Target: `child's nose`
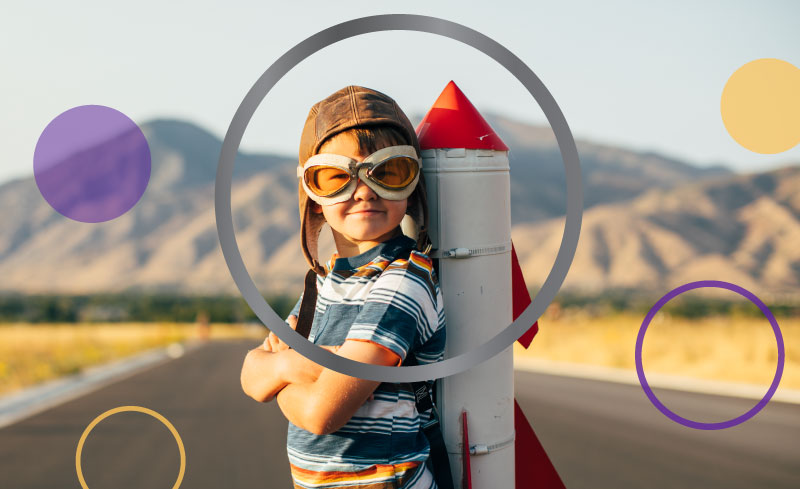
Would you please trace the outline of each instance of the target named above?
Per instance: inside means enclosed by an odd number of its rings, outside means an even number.
[[[353,198],[356,200],[373,200],[377,199],[377,196],[373,190],[368,186],[360,179],[359,179]]]

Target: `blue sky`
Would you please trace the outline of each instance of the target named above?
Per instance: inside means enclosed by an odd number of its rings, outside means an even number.
[[[194,1],[116,3],[95,0],[82,2],[17,2],[0,16],[0,41],[5,48],[0,114],[4,145],[0,181],[32,174],[32,155],[38,136],[51,119],[74,105],[102,104],[121,110],[139,124],[160,116],[190,120],[222,137],[246,91],[272,62],[295,44],[326,27],[361,16],[389,13],[411,13],[445,18],[480,31],[510,49],[536,73],[555,97],[577,137],[639,150],[657,151],[703,165],[721,162],[741,171],[757,171],[800,161],[800,146],[780,155],[759,155],[742,148],[726,133],[719,114],[720,95],[727,78],[740,66],[757,58],[780,58],[800,67],[800,1],[695,1],[644,2],[628,1],[504,2],[463,4],[447,1],[364,2],[358,1],[275,3],[248,1],[217,3]],[[264,100],[246,132],[242,149],[295,154],[302,125],[310,105],[344,85],[359,84],[380,90],[394,97],[408,113],[423,113],[452,78],[480,110],[498,112],[533,124],[547,122],[535,102],[512,76],[483,54],[449,39],[415,32],[373,33],[344,41],[313,55],[289,73]]]

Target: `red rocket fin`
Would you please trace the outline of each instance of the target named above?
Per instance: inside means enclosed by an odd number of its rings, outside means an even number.
[[[514,421],[516,437],[515,442],[515,471],[516,489],[565,489],[564,485],[515,398],[515,408]],[[527,307],[532,302],[527,288],[512,241],[512,288],[513,318],[516,319]],[[538,330],[538,321],[525,333],[517,340],[527,349]]]
[[[514,247],[512,242],[512,300],[513,320],[516,320],[528,306],[531,302],[531,300]],[[527,349],[538,331],[538,321],[533,324],[531,328],[518,339],[519,343]]]
[[[442,148],[492,149],[508,152],[508,148],[453,81],[450,81],[418,126],[416,130],[421,149]]]
[[[515,399],[515,408],[514,421],[516,437],[515,442],[515,489],[566,489],[561,479]]]

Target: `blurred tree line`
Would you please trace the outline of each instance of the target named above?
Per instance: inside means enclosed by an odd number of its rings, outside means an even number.
[[[155,321],[178,322],[195,322],[198,316],[207,317],[209,322],[238,323],[258,320],[243,298],[236,296],[193,296],[162,294],[129,294],[77,295],[73,296],[57,295],[26,295],[16,294],[0,295],[0,322],[144,322]],[[285,318],[297,301],[296,297],[283,296],[267,297],[267,301],[281,318]]]
[[[560,292],[553,302],[562,310],[582,310],[590,315],[599,317],[625,313],[640,315],[644,317],[660,298],[651,294],[636,291],[612,290],[595,295],[584,295],[567,292]],[[698,318],[716,316],[749,317],[764,317],[762,311],[753,303],[743,298],[739,300],[699,295],[681,294],[669,301],[660,311],[674,317],[689,318]],[[795,299],[763,300],[775,317],[800,317],[800,297]]]
[[[161,293],[157,294],[128,293],[122,294],[79,295],[42,295],[0,294],[0,322],[144,322],[155,321],[178,322],[195,322],[200,314],[210,322],[237,323],[259,320],[241,296],[191,296]],[[597,317],[626,313],[644,316],[660,297],[629,291],[608,291],[601,294],[590,295],[562,292],[558,294],[550,308],[566,311],[579,311]],[[670,301],[661,311],[674,317],[695,318],[714,316],[763,317],[761,311],[747,300],[734,300],[685,294]],[[800,317],[800,301],[780,301],[765,302],[776,317]],[[286,318],[298,298],[288,296],[272,296],[265,299],[281,318]]]

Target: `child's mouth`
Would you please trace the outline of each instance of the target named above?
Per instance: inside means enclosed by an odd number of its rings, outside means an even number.
[[[374,209],[366,209],[364,210],[351,212],[350,214],[359,215],[370,215],[379,214],[381,211]]]

